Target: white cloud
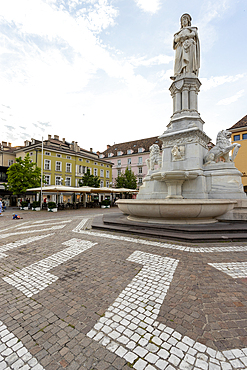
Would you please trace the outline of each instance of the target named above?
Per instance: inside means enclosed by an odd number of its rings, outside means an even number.
[[[202,2],[202,7],[201,12],[202,16],[197,20],[196,25],[199,29],[199,36],[203,45],[204,52],[210,49],[215,42],[218,38],[218,34],[213,23],[211,22],[217,18],[221,18],[225,16],[225,13],[231,9],[232,4],[234,4],[235,0],[218,0],[214,2],[208,0]]]
[[[140,7],[143,11],[148,12],[152,14],[158,13],[157,12],[160,8],[161,3],[160,0],[135,0],[136,3],[138,7]]]
[[[174,73],[173,69],[169,69],[165,71],[162,71],[159,75],[160,80],[172,81],[170,79],[171,75],[172,77]]]
[[[244,95],[244,89],[241,90],[234,95],[228,98],[223,99],[218,102],[217,105],[228,105],[234,102],[235,102]]]
[[[216,87],[223,84],[227,83],[231,83],[236,81],[244,77],[244,74],[239,74],[235,76],[220,76],[210,77],[209,79],[205,78],[200,78],[200,79],[202,83],[201,91],[206,91]]]
[[[167,64],[174,60],[172,56],[164,55],[163,56],[162,54],[155,57],[147,59],[144,57],[138,58],[134,58],[130,59],[130,63],[134,66],[136,67],[141,66],[145,66],[147,67],[157,65]]]

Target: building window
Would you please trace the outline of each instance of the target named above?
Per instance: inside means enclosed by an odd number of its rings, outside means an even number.
[[[102,153],[101,155],[100,153],[99,158],[103,158],[104,157]]]
[[[90,162],[87,158],[86,163],[90,163]]]
[[[142,153],[143,152],[143,148],[138,148],[138,153]]]
[[[243,134],[242,137],[243,140],[247,140],[247,134]]]
[[[45,151],[45,153],[44,154],[48,156],[52,155],[51,154],[50,152]]]
[[[138,157],[138,164],[141,165],[142,165],[143,161],[142,163],[142,157]]]
[[[59,158],[61,158],[61,154],[57,154],[55,155]]]
[[[138,171],[139,169],[139,174],[142,174],[142,167],[139,167]]]
[[[106,170],[106,178],[109,178],[109,170]]]
[[[119,151],[117,153],[118,156],[122,155],[122,153],[123,152]]]
[[[50,175],[46,175],[44,176],[45,178],[45,183],[46,185],[50,185]]]
[[[108,153],[108,157],[112,157],[113,155],[113,153]]]
[[[138,178],[138,184],[142,184],[142,178]]]
[[[33,152],[30,152],[29,155],[32,156],[33,154]]]
[[[72,172],[71,169],[71,163],[66,163],[66,172]]]
[[[120,166],[121,166],[121,160],[120,158],[117,162],[117,165]]]
[[[94,162],[94,165],[97,165],[97,162]]]
[[[47,170],[51,170],[51,160],[49,160],[45,159],[44,162],[44,169]]]
[[[82,158],[79,158],[79,161],[82,161]]]
[[[121,170],[119,169],[117,172],[119,177],[121,174]]]
[[[83,173],[83,166],[82,165],[78,165],[78,173],[81,174]]]
[[[62,185],[62,178],[60,176],[56,176],[55,179],[55,185]]]
[[[131,163],[131,158],[128,158],[127,162],[129,166]]]
[[[100,182],[100,187],[104,187],[104,181],[102,179]]]
[[[56,168],[55,166],[56,170],[55,168],[56,171],[61,171],[62,169],[62,163],[61,162],[57,162],[56,160]]]
[[[240,135],[234,135],[234,141],[236,141],[240,140]]]
[[[98,171],[97,168],[94,168],[94,176],[97,176],[98,175]]]
[[[71,159],[71,156],[66,156],[66,159]]]
[[[85,174],[86,172],[86,166],[82,166],[82,173]]]
[[[14,162],[14,160],[8,160],[8,166],[11,166]]]
[[[132,150],[130,149],[128,149],[127,152],[127,154],[132,154]]]
[[[102,168],[100,171],[100,177],[104,177],[104,170]]]
[[[109,187],[109,181],[106,181],[106,187],[110,188]]]
[[[65,180],[65,185],[67,186],[71,186],[71,178],[70,177],[66,177]]]

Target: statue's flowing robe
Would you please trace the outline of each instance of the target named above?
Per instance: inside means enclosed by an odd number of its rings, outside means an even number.
[[[177,32],[174,36],[173,49],[176,50],[174,69],[174,74],[175,76],[179,75],[183,73],[193,73],[198,76],[200,65],[200,48],[198,35],[196,27],[186,27]],[[176,39],[182,36],[182,33],[187,33],[188,37],[183,40],[176,41]]]

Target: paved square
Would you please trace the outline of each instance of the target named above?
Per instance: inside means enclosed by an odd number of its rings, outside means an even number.
[[[118,212],[116,208],[103,210],[98,209],[62,211],[57,213],[22,211],[23,220],[11,220],[11,211],[5,212],[0,224],[0,369],[44,369],[48,370],[75,369],[87,370],[120,369],[193,369],[208,370],[247,369],[247,243],[228,243],[187,245],[131,236],[126,234],[108,233],[91,230],[90,225],[93,217],[104,212]]]

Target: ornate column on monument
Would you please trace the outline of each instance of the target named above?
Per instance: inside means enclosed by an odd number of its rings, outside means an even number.
[[[191,26],[191,16],[188,14],[183,14],[181,18],[181,27],[179,31],[174,34],[173,47],[175,51],[174,74],[171,78],[173,81],[169,89],[173,100],[173,114],[165,132],[159,137],[163,141],[162,172],[181,171],[181,176],[187,179],[193,179],[193,187],[191,181],[186,181],[183,183],[182,196],[188,198],[207,198],[205,179],[203,175],[203,159],[208,149],[207,145],[210,139],[203,130],[204,123],[198,111],[198,95],[201,84],[198,78],[200,63],[200,49],[198,32],[197,28]],[[174,152],[183,153],[179,156],[174,156]],[[157,174],[152,177],[157,179]],[[186,171],[186,175],[182,174]]]

